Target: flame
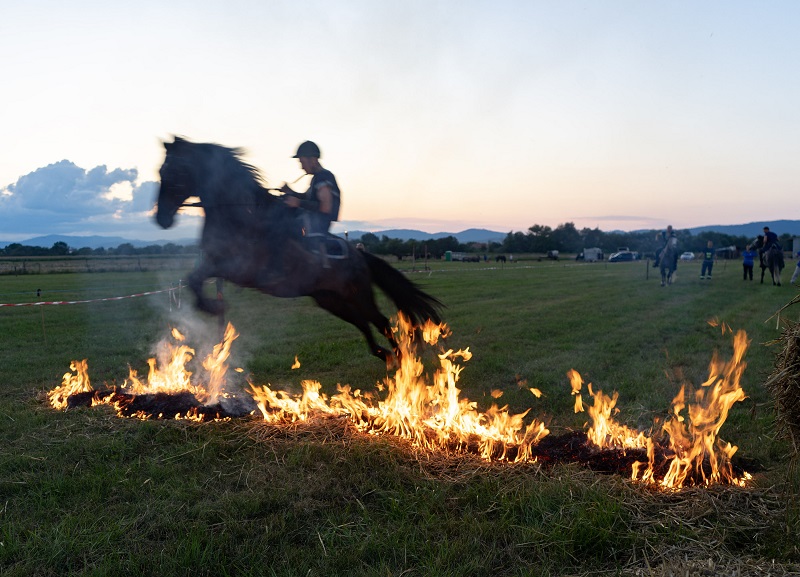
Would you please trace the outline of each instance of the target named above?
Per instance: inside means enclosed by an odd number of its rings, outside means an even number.
[[[364,392],[349,385],[337,385],[337,393],[327,397],[318,381],[302,380],[300,395],[249,383],[249,393],[264,420],[271,423],[304,421],[321,416],[348,418],[361,432],[401,436],[423,451],[471,450],[487,461],[532,461],[537,459],[536,445],[550,432],[540,420],[526,418],[531,409],[517,415],[494,403],[483,413],[475,402],[463,397],[458,386],[464,364],[473,356],[468,348],[458,350],[439,348],[435,355],[425,355],[425,346],[433,348],[450,334],[447,325],[429,322],[417,328],[401,315],[392,331],[398,344],[398,365],[395,373],[377,384],[377,392]],[[748,473],[736,478],[730,461],[738,448],[720,440],[718,434],[733,404],[746,398],[739,384],[746,365],[743,359],[750,342],[743,330],[734,335],[734,358],[724,362],[715,352],[710,363],[708,380],[695,392],[684,386],[673,399],[671,417],[654,429],[658,436],[633,429],[616,422],[618,393],[607,395],[589,383],[585,386],[591,403],[586,409],[590,419],[586,433],[587,441],[599,450],[639,451],[647,460],[633,463],[631,475],[632,480],[665,489],[678,489],[688,484],[745,483]],[[177,328],[158,345],[156,356],[148,360],[148,378],[140,379],[133,368],[120,389],[126,394],[94,392],[92,404],[106,403],[115,407],[119,415],[151,419],[154,415],[132,409],[135,395],[191,394],[200,405],[177,414],[173,418],[202,420],[208,416],[204,411],[225,395],[226,375],[231,348],[239,333],[228,323],[222,340],[203,361],[195,374],[187,368],[196,355]],[[92,392],[86,360],[72,362],[60,385],[47,394],[52,407],[66,409],[70,395]],[[568,373],[576,413],[584,411],[582,376],[572,368]],[[437,367],[431,376],[420,359],[434,357]],[[504,390],[497,388],[489,393],[494,400],[501,399]],[[728,326],[715,320],[712,326],[723,326],[722,333],[732,332]],[[516,375],[517,387],[526,387],[527,381]],[[537,388],[527,388],[538,399],[543,395]],[[293,370],[301,365],[296,356]]]
[[[56,409],[66,409],[69,396],[80,393],[93,391],[88,374],[88,364],[87,359],[80,361],[72,361],[70,364],[70,369],[73,373],[68,372],[63,375],[62,380],[62,385],[55,388],[48,393],[48,398],[52,407]]]
[[[417,354],[414,328],[405,317],[399,316],[394,332],[400,349],[399,366],[394,375],[385,379],[380,388],[386,392],[385,398],[380,400],[347,386],[338,385],[338,393],[329,399],[319,393],[319,383],[305,380],[301,399],[293,399],[285,393],[272,391],[268,386],[257,387],[251,384],[252,393],[265,419],[271,421],[277,419],[306,420],[310,410],[318,410],[324,413],[347,416],[360,430],[374,434],[391,434],[411,440],[415,446],[427,450],[474,447],[484,459],[522,461],[530,458],[530,448],[549,432],[542,423],[534,420],[526,426],[524,420],[527,412],[513,415],[494,404],[485,413],[478,411],[476,403],[460,397],[460,391],[456,386],[462,370],[459,360],[468,361],[472,355],[468,348],[456,351],[451,349],[438,354],[439,366],[429,381],[424,374],[424,366]],[[429,321],[421,329],[422,341],[432,346],[450,332],[445,324],[438,325]]]
[[[740,478],[733,473],[731,458],[738,448],[720,440],[718,436],[733,404],[746,398],[739,383],[746,366],[743,357],[750,343],[744,331],[738,331],[734,337],[734,354],[730,361],[722,361],[715,351],[709,367],[709,379],[692,395],[694,399],[687,402],[684,385],[672,401],[672,415],[660,429],[667,436],[669,453],[668,470],[660,481],[656,480],[656,439],[617,423],[611,415],[617,411],[618,392],[608,396],[598,390],[595,394],[590,383],[588,389],[594,400],[588,410],[592,423],[587,432],[587,438],[599,448],[645,448],[647,453],[648,463],[633,463],[632,479],[651,484],[658,483],[663,489],[675,489],[683,487],[690,481],[708,486],[722,482],[743,485],[751,476],[746,473]],[[576,371],[570,370],[568,374],[576,400],[575,412],[582,411],[579,392],[584,381]],[[732,329],[722,324],[724,333]]]
[[[118,390],[124,395],[114,394],[99,395],[96,391],[91,404],[112,404],[120,416],[136,395],[190,393],[203,405],[212,405],[218,402],[220,397],[225,395],[226,375],[231,346],[238,334],[230,323],[226,327],[222,341],[214,346],[212,351],[202,362],[203,378],[200,382],[186,366],[195,357],[195,350],[185,344],[174,344],[164,338],[157,346],[156,357],[148,359],[149,371],[146,379],[140,378],[135,369],[130,368],[128,377]],[[56,409],[66,409],[69,395],[94,391],[89,381],[87,360],[71,362],[70,369],[77,374],[65,373],[62,385],[47,393],[51,404]],[[196,409],[191,409],[185,414],[176,414],[175,418],[202,420]],[[186,337],[176,329],[172,329],[171,336],[177,343],[185,343]],[[141,412],[136,412],[132,416],[144,419],[152,416]],[[159,413],[158,418],[165,417]]]

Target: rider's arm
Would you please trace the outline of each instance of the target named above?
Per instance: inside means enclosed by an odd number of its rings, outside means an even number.
[[[333,193],[331,187],[327,185],[321,185],[317,191],[318,201],[319,199],[318,212],[325,214],[331,214],[333,207]]]
[[[292,196],[287,196],[285,203],[291,207],[298,207],[308,211],[319,212],[325,214],[331,214],[333,207],[333,195],[331,187],[327,185],[322,185],[317,190],[317,200],[307,198],[307,193],[296,193]]]

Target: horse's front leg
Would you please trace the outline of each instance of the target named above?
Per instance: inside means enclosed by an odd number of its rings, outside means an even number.
[[[187,280],[188,286],[196,296],[196,307],[201,311],[218,316],[224,312],[224,305],[221,300],[208,298],[203,291],[203,287],[205,280],[215,275],[210,265],[204,260],[198,267],[191,272]]]

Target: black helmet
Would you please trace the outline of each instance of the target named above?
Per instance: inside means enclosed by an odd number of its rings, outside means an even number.
[[[314,142],[310,141],[304,141],[298,148],[296,153],[293,158],[307,157],[311,157],[320,158],[321,156],[320,149]]]

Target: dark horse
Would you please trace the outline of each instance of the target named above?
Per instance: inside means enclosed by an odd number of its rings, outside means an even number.
[[[329,234],[325,241],[328,248],[322,252],[318,239],[313,244],[303,237],[296,210],[287,207],[281,199],[270,194],[261,183],[257,170],[241,160],[242,151],[213,144],[194,143],[175,136],[174,142],[165,144],[166,158],[160,170],[161,181],[157,204],[156,222],[163,228],[171,227],[177,212],[189,197],[198,197],[205,213],[201,242],[203,256],[197,268],[189,274],[188,285],[196,296],[198,309],[215,314],[222,314],[222,303],[203,295],[203,282],[210,277],[222,278],[243,287],[253,288],[278,297],[310,296],[324,309],[355,326],[364,334],[372,354],[388,362],[393,353],[377,344],[370,328],[371,323],[388,339],[396,354],[397,346],[389,321],[377,308],[372,288],[373,283],[383,290],[412,323],[419,325],[429,319],[439,323],[441,302],[421,290],[401,273],[376,256],[358,250],[339,238]],[[277,242],[283,253],[278,255],[275,248]],[[275,270],[276,263],[281,263],[280,272]]]
[[[763,284],[766,270],[769,270],[774,286],[781,286],[781,274],[785,265],[783,251],[781,247],[773,243],[768,249],[764,250],[763,247],[765,240],[763,236],[759,235],[752,245],[752,248],[757,249],[760,255],[761,277],[761,283]]]

